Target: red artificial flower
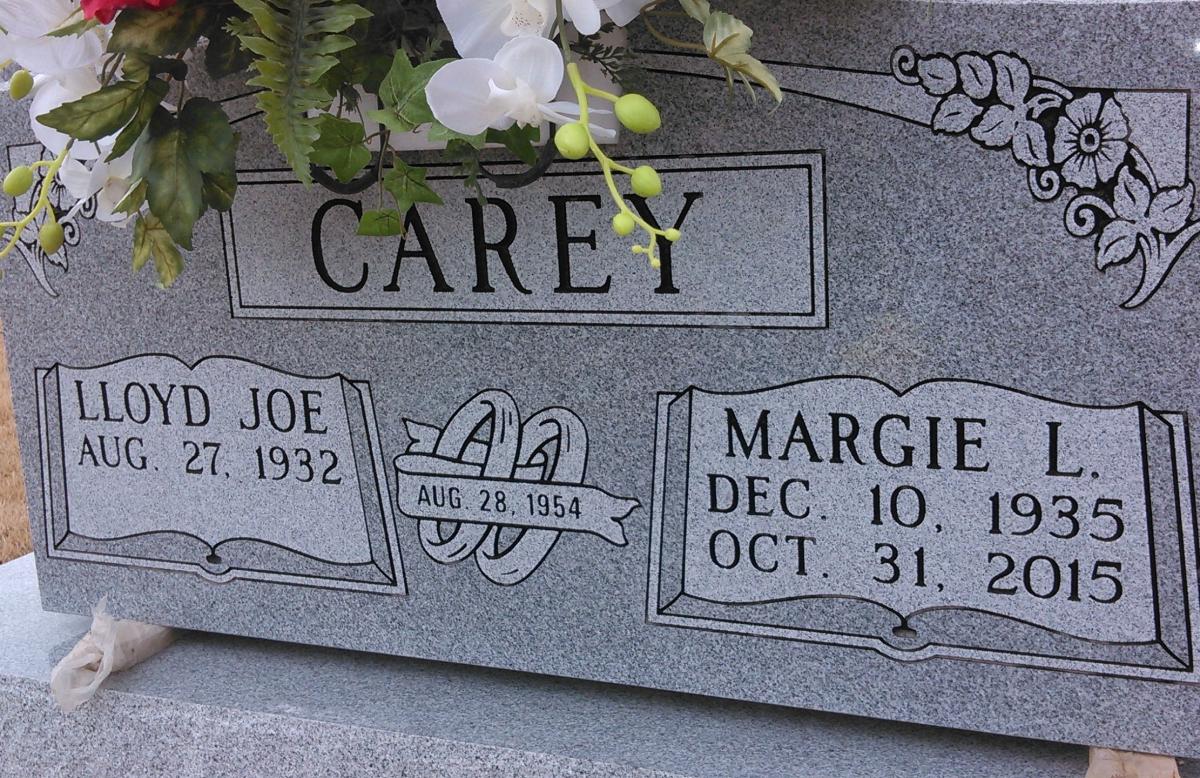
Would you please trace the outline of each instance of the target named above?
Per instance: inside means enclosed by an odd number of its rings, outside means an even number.
[[[84,16],[89,19],[94,19],[103,24],[110,23],[118,11],[128,9],[139,9],[160,10],[174,5],[177,0],[81,0],[81,5]]]

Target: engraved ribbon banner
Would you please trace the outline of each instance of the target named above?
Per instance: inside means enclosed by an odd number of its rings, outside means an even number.
[[[509,526],[590,533],[618,546],[627,544],[622,520],[637,503],[611,495],[595,487],[560,483],[494,479],[442,474],[424,468],[445,467],[445,461],[435,457],[419,455],[403,455],[395,461],[400,482],[399,507],[404,514],[416,519],[490,524],[499,519]],[[495,518],[482,516],[477,504],[460,498],[487,491],[494,495],[498,490],[505,494],[504,506],[494,511],[503,515]],[[434,500],[445,501],[435,506]],[[438,495],[457,495],[443,498]],[[536,507],[548,504],[548,508]]]
[[[637,500],[619,497],[584,483],[587,460],[587,432],[580,418],[570,410],[560,407],[544,409],[522,423],[513,398],[501,390],[483,390],[457,410],[443,429],[406,419],[411,442],[406,452],[395,459],[400,512],[419,521],[420,540],[426,553],[438,563],[453,564],[473,555],[482,574],[494,583],[513,586],[529,577],[547,557],[562,532],[590,533],[622,548],[627,542],[621,521],[640,505]]]

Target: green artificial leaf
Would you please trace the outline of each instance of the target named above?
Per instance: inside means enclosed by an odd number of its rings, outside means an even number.
[[[373,236],[377,237],[396,236],[404,234],[404,218],[400,211],[392,209],[365,210],[360,219],[357,234],[361,236]]]
[[[394,198],[401,213],[406,213],[416,203],[444,204],[442,200],[426,183],[426,175],[427,171],[423,168],[410,166],[398,159],[394,161],[394,166],[385,173],[382,180],[382,185]]]
[[[348,183],[371,161],[371,154],[364,145],[365,130],[361,124],[336,117],[329,114],[325,114],[320,117],[318,127],[320,134],[314,145],[314,149],[311,159],[314,163],[330,167],[341,182]]]
[[[727,12],[710,12],[705,21],[703,37],[708,56],[724,68],[731,85],[736,77],[740,77],[748,86],[752,81],[767,89],[777,103],[782,102],[783,94],[777,81],[763,63],[749,54],[753,33],[752,29]]]
[[[528,126],[524,127],[515,124],[508,129],[504,130],[489,129],[486,134],[487,142],[501,144],[525,164],[532,166],[536,164],[538,159],[538,152],[533,143],[540,139],[541,129],[537,126]]]
[[[156,110],[166,95],[169,87],[168,82],[154,78],[144,82],[141,97],[132,117],[115,139],[113,147],[105,161],[111,161],[124,155],[142,135]]]
[[[456,139],[449,142],[443,155],[444,159],[455,164],[457,170],[463,177],[465,187],[474,190],[476,196],[481,204],[486,204],[486,196],[479,182],[479,178],[482,173],[482,169],[479,157],[480,150],[465,141]]]
[[[60,131],[78,140],[93,141],[103,138],[121,129],[132,119],[140,104],[145,90],[145,83],[133,81],[122,81],[104,87],[77,100],[63,104],[52,110],[37,117],[39,123]]]
[[[147,185],[147,200],[152,214],[157,218],[176,243],[191,250],[193,226],[203,211],[203,174],[187,154],[188,138],[177,119],[160,107],[152,120],[148,137],[136,147],[134,162],[134,175],[143,179]]]
[[[430,125],[427,134],[428,139],[433,142],[444,143],[449,143],[456,140],[464,142],[477,149],[482,149],[487,141],[487,131],[473,136],[466,135],[455,131],[442,124],[435,119]]]
[[[161,221],[152,214],[138,216],[134,229],[132,264],[134,272],[139,272],[152,257],[160,286],[166,288],[172,285],[183,271],[184,261],[179,249]]]
[[[46,33],[46,37],[67,37],[84,33],[98,26],[99,22],[95,19],[82,18],[71,23]]]
[[[145,201],[147,187],[144,180],[139,180],[116,205],[113,209],[114,213],[119,213],[131,216],[138,213]]]
[[[193,226],[207,205],[225,211],[231,205],[236,188],[235,160],[237,137],[229,125],[227,117],[217,104],[204,98],[193,98],[186,103],[177,118],[161,107],[155,110],[145,139],[136,148],[134,159],[134,176],[143,179],[150,211],[160,222],[176,244],[191,250]]]
[[[319,135],[318,121],[311,112],[327,109],[333,96],[322,84],[323,78],[337,63],[337,54],[356,45],[352,37],[342,34],[371,13],[349,0],[235,0],[236,4],[251,16],[253,23],[235,25],[235,30],[243,46],[255,54],[254,65],[259,74],[247,81],[248,85],[264,88],[258,100],[271,136],[303,184],[311,185],[310,158]]]
[[[237,181],[235,172],[222,172],[218,173],[205,173],[203,177],[202,195],[205,203],[216,210],[221,211],[228,211],[232,206],[236,193]]]
[[[178,117],[179,124],[186,137],[186,151],[198,169],[206,174],[234,171],[237,137],[229,123],[229,119],[218,104],[206,98],[192,98],[185,103]]]
[[[238,137],[231,127],[227,116],[218,104],[205,98],[192,98],[186,103],[178,118],[179,124],[185,135],[185,150],[191,162],[203,175],[202,195],[204,203],[220,211],[226,211],[231,207],[236,191],[236,152]]]
[[[129,52],[121,59],[120,74],[123,79],[129,81],[146,82],[151,76],[150,70],[152,61],[157,58],[148,55],[135,52]]]
[[[210,13],[210,5],[201,0],[180,0],[176,5],[159,9],[124,9],[117,16],[107,49],[112,52],[140,52],[153,55],[173,55],[191,47],[197,41]]]
[[[205,53],[205,68],[211,78],[220,79],[247,69],[251,65],[252,57],[250,52],[242,47],[240,41],[227,27],[222,26],[209,32],[207,47]]]
[[[378,94],[385,108],[369,111],[368,116],[382,124],[393,132],[402,133],[411,131],[421,125],[435,121],[425,96],[425,87],[436,71],[452,60],[445,59],[426,62],[414,67],[404,49],[398,49],[386,77],[382,80]]]

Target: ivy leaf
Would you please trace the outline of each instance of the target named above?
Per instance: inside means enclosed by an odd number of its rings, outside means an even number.
[[[147,200],[151,211],[176,243],[191,250],[193,226],[203,211],[203,174],[188,154],[188,137],[179,121],[165,110],[159,108],[152,119],[148,137],[137,148],[134,159],[134,175],[145,180],[147,187]]]
[[[314,145],[314,150],[311,159],[314,163],[330,167],[341,183],[349,183],[371,160],[371,154],[364,145],[365,132],[361,124],[326,114],[319,119],[318,126],[320,135]]]
[[[538,153],[533,144],[540,138],[540,127],[534,126],[523,127],[516,124],[505,130],[489,129],[486,133],[486,142],[497,143],[502,145],[524,163],[531,166],[537,163]]]
[[[110,135],[125,126],[134,116],[139,107],[146,85],[135,81],[122,81],[104,87],[77,100],[63,104],[48,112],[37,117],[38,122],[79,140],[95,141]]]
[[[395,209],[366,210],[361,216],[357,233],[358,235],[379,237],[403,235],[404,231],[404,221],[401,212]]]
[[[173,55],[191,47],[198,39],[209,14],[209,6],[201,0],[182,0],[175,5],[159,9],[125,9],[118,14],[108,46],[109,52],[140,52],[155,55]]]
[[[134,229],[133,251],[132,264],[134,272],[139,272],[152,257],[160,286],[164,288],[170,287],[184,270],[184,260],[177,246],[161,221],[151,214],[138,216]]]
[[[487,141],[487,132],[482,133],[472,136],[457,132],[443,125],[435,119],[430,126],[427,135],[428,139],[434,142],[449,143],[455,141],[464,142],[477,149],[482,149]]]
[[[445,59],[426,62],[414,67],[405,51],[401,49],[396,52],[390,69],[380,84],[379,96],[385,108],[369,111],[368,116],[382,124],[393,132],[402,133],[411,131],[420,125],[432,122],[434,118],[426,100],[425,87],[436,71],[452,60]]]
[[[426,183],[426,175],[427,171],[423,168],[410,166],[397,159],[392,167],[383,176],[382,185],[394,198],[400,213],[404,214],[417,203],[443,204],[443,200]]]
[[[167,82],[153,77],[144,83],[140,99],[133,116],[117,136],[112,149],[105,161],[111,161],[120,157],[128,151],[141,136],[150,122],[151,118],[167,93],[169,86]]]

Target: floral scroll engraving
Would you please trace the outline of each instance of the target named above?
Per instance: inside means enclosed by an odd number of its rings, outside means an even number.
[[[17,237],[16,250],[29,266],[43,290],[52,297],[57,297],[57,293],[50,282],[48,272],[50,266],[58,267],[64,272],[68,270],[70,248],[80,245],[81,235],[78,220],[94,218],[96,211],[96,199],[92,197],[78,202],[57,178],[50,182],[50,203],[64,232],[64,247],[54,254],[47,254],[39,244],[38,233],[47,218],[44,213],[28,224]],[[27,193],[14,199],[10,219],[18,220],[28,213],[46,185],[45,168],[36,168],[34,184]],[[8,147],[10,168],[48,159],[52,156],[38,142]]]
[[[981,54],[973,52],[921,56],[909,47],[900,47],[892,54],[892,75],[903,84],[918,86],[939,100],[931,124],[935,133],[966,136],[987,149],[1009,149],[1015,161],[1027,169],[1029,192],[1040,201],[1055,201],[1067,186],[1074,188],[1063,215],[1067,232],[1076,237],[1095,237],[1095,263],[1101,271],[1141,258],[1142,274],[1137,290],[1122,304],[1126,309],[1141,306],[1157,291],[1186,247],[1200,234],[1200,221],[1194,219],[1194,184],[1190,181],[1179,187],[1160,186],[1148,159],[1130,139],[1130,122],[1114,90],[1070,88],[1052,80],[1034,76],[1027,61],[1010,53]]]

